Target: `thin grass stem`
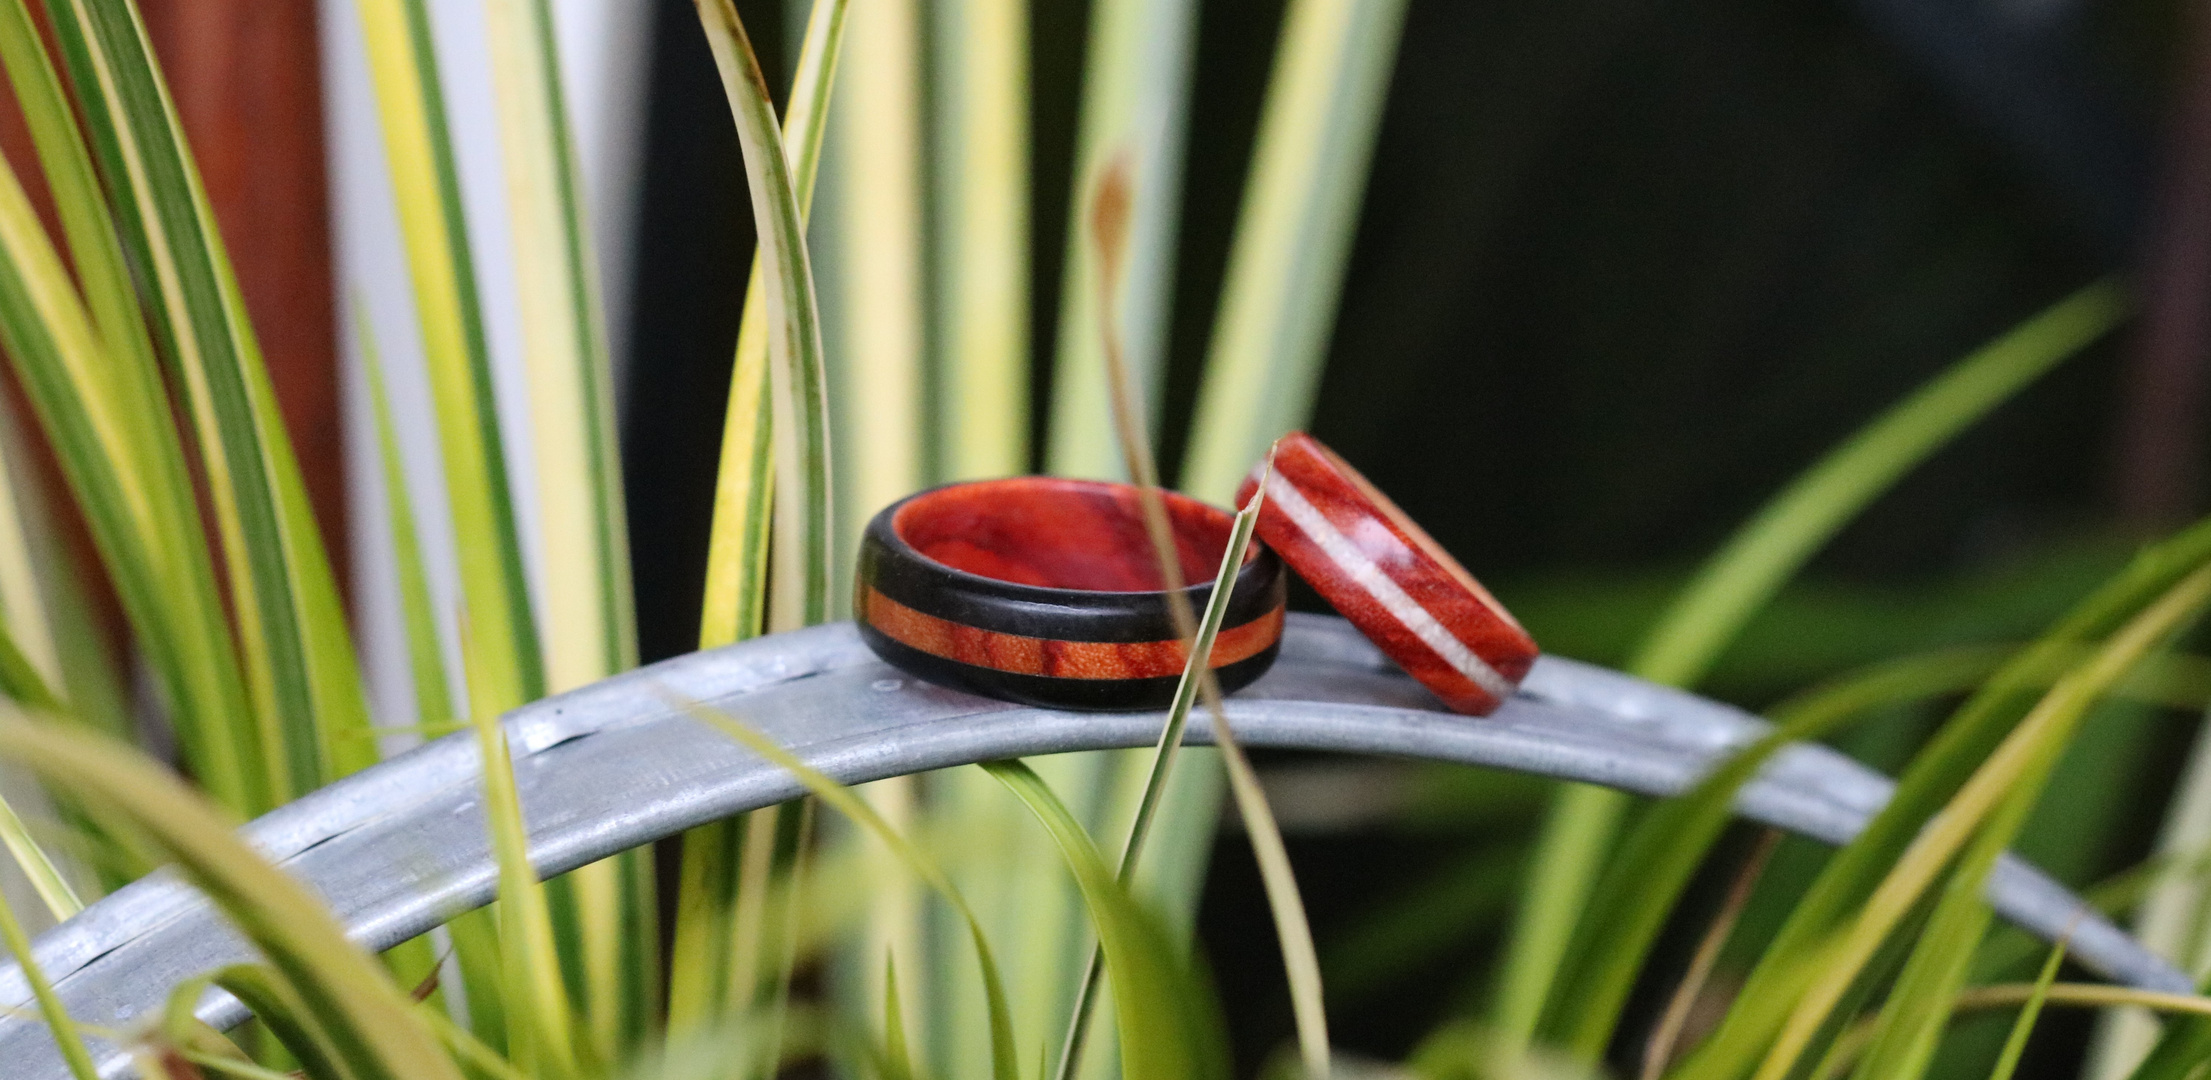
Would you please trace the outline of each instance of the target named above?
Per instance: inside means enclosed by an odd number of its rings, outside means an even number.
[[[1782,833],[1769,828],[1761,833],[1755,848],[1738,871],[1721,906],[1701,938],[1689,966],[1648,1039],[1641,1062],[1640,1080],[1659,1080],[1672,1056],[1695,1004],[1745,908]]]

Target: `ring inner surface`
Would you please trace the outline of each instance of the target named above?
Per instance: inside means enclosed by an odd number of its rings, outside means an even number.
[[[1003,581],[1046,588],[1104,592],[1159,591],[1163,586],[1152,544],[1148,539],[1137,489],[1125,484],[1026,477],[959,485],[920,495],[898,510],[891,523],[894,533],[923,557],[958,570]],[[1171,492],[1163,496],[1185,584],[1203,584],[1213,579],[1230,536],[1232,519],[1225,511]]]

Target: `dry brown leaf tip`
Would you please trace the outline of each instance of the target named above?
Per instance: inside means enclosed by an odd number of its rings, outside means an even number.
[[[1100,169],[1098,179],[1093,189],[1088,216],[1091,239],[1096,249],[1102,276],[1108,281],[1116,280],[1126,255],[1130,220],[1133,214],[1134,187],[1132,153],[1125,147],[1112,154]]]

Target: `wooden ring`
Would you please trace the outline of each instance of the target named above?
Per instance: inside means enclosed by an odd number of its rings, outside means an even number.
[[[864,639],[881,658],[920,678],[987,696],[1054,708],[1092,710],[1158,709],[1169,705],[1186,660],[1143,521],[1138,489],[1126,484],[1038,476],[952,484],[910,496],[876,514],[862,537],[853,607]],[[1210,662],[1224,692],[1257,680],[1275,660],[1282,630],[1287,585],[1279,558],[1255,542],[1236,578]],[[1233,521],[1226,511],[1168,492],[1164,498],[1193,614],[1204,611]]]
[[[1336,610],[1454,711],[1485,716],[1510,696],[1539,654],[1538,646],[1500,602],[1408,516],[1352,466],[1312,436],[1296,431],[1277,441],[1257,533]],[[1262,471],[1256,468],[1237,493],[1238,505],[1247,505]]]

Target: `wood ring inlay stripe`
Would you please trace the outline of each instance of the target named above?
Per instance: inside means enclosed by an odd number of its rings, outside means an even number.
[[[865,621],[891,639],[921,652],[972,666],[1016,674],[1072,679],[1113,680],[1180,676],[1185,665],[1185,648],[1179,640],[1126,643],[1064,641],[1002,633],[957,623],[920,612],[869,588],[864,595]],[[1255,656],[1279,640],[1284,620],[1284,610],[1279,606],[1240,625],[1221,629],[1209,661],[1217,669]]]

